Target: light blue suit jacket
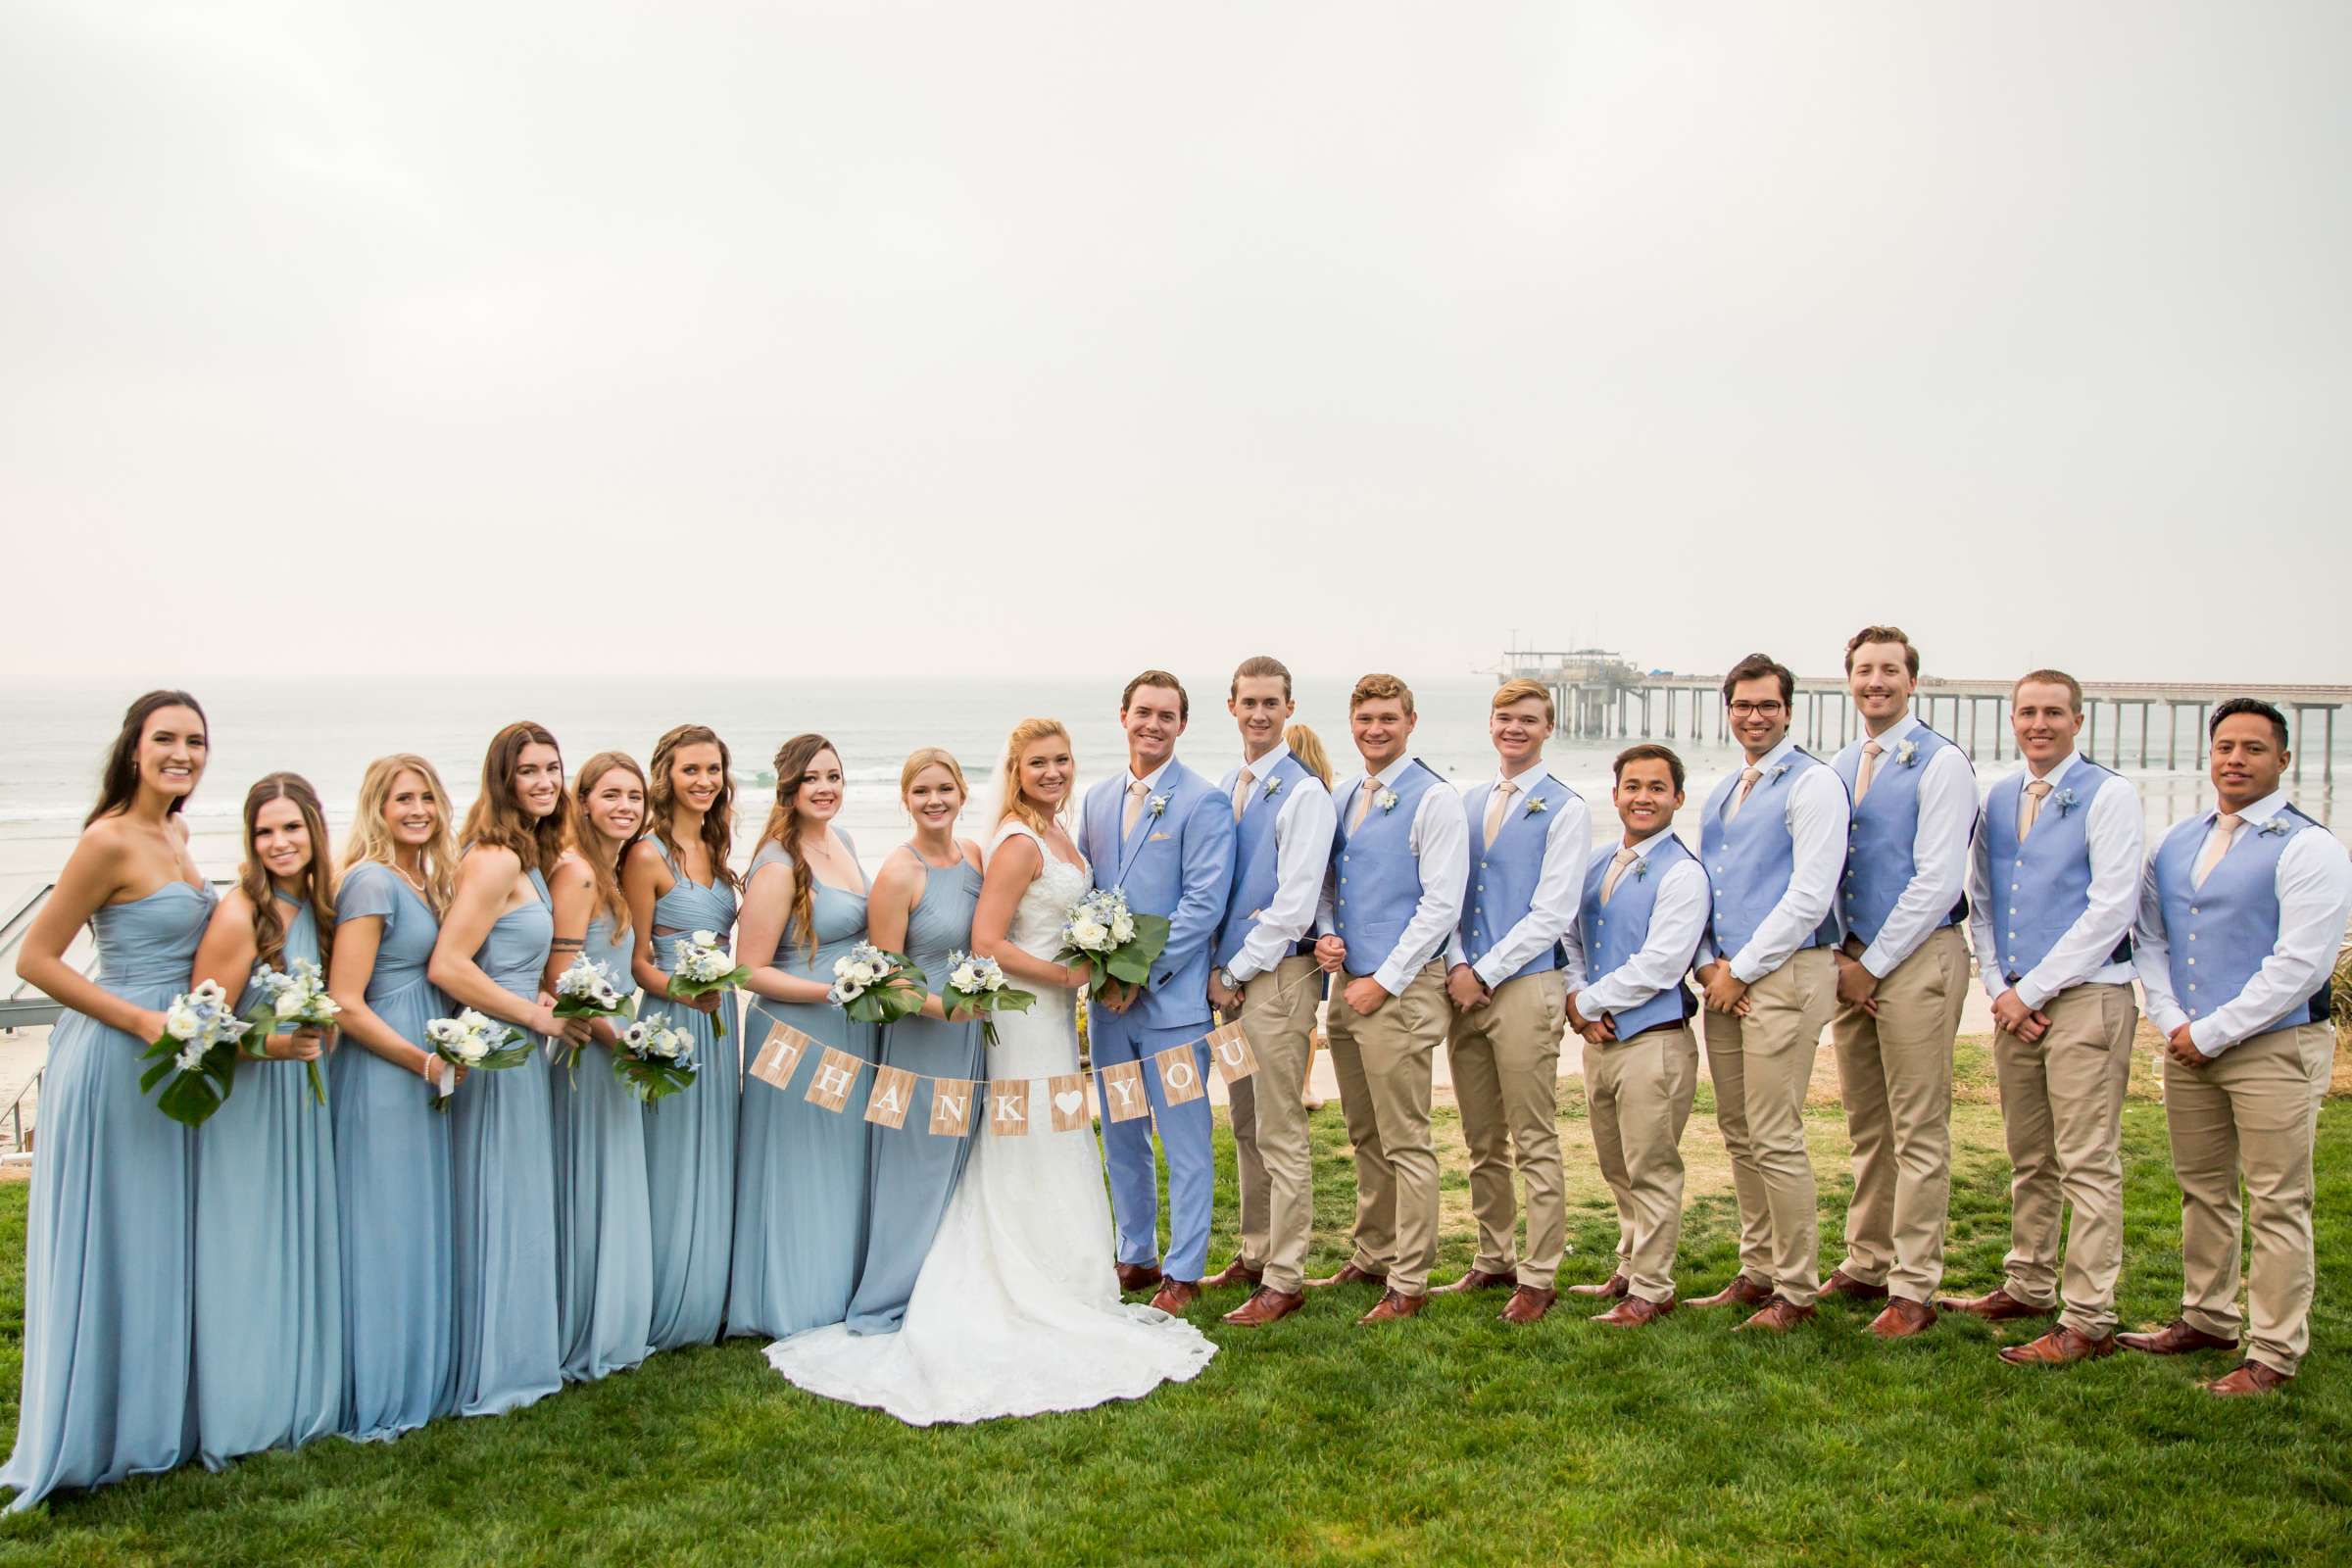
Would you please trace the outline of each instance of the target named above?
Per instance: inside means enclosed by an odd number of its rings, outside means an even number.
[[[1158,793],[1167,803],[1155,816],[1147,806],[1130,835],[1120,836],[1122,808],[1130,775],[1127,769],[1090,789],[1084,802],[1079,848],[1091,864],[1096,888],[1123,890],[1134,912],[1166,915],[1172,923],[1168,940],[1145,994],[1125,1017],[1144,1028],[1178,1028],[1208,1022],[1207,985],[1213,938],[1222,921],[1231,886],[1236,842],[1230,802],[1206,779],[1174,760],[1162,774]]]

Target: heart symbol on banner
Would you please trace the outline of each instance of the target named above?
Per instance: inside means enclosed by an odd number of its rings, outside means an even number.
[[[1080,1092],[1073,1090],[1064,1090],[1054,1097],[1053,1102],[1056,1110],[1065,1117],[1072,1115],[1083,1102],[1083,1097]]]

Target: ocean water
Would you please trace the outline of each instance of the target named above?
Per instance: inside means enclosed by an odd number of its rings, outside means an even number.
[[[461,813],[477,789],[482,751],[500,725],[529,717],[555,732],[571,768],[601,750],[620,749],[643,762],[661,732],[681,721],[708,723],[729,742],[737,783],[738,848],[744,858],[773,799],[772,755],[789,736],[814,729],[841,751],[848,779],[842,821],[869,868],[910,831],[896,790],[902,760],[918,746],[943,745],[957,756],[984,800],[1011,725],[1030,714],[1059,717],[1068,726],[1085,785],[1124,766],[1116,682],[1041,679],[1020,684],[944,679],[927,683],[649,680],[599,670],[582,679],[488,679],[467,683],[219,680],[197,688],[212,722],[212,761],[188,811],[199,862],[211,875],[232,874],[238,856],[237,811],[250,781],[276,768],[303,772],[319,791],[339,845],[368,760],[389,751],[418,752],[436,762]],[[0,899],[7,908],[56,875],[95,796],[100,760],[134,691],[123,686],[0,687]],[[1492,677],[1413,678],[1420,716],[1413,749],[1464,789],[1489,776],[1494,761],[1485,731]],[[1225,673],[1181,671],[1193,695],[1193,715],[1177,753],[1192,767],[1214,778],[1238,761],[1239,739],[1224,707]],[[2126,768],[2144,796],[2151,833],[2211,804],[2211,788],[2201,771]],[[1342,778],[1355,770],[1346,723],[1347,682],[1300,680],[1298,718],[1318,730]],[[1625,742],[1554,739],[1551,766],[1605,812],[1610,760]],[[1740,764],[1737,748],[1711,737],[1673,739],[1690,771],[1689,827],[1708,787]],[[2346,836],[2314,756],[2288,790],[2301,808]],[[2339,736],[2338,763],[2352,788],[2352,715]],[[1986,784],[2017,765],[1981,755],[1976,766]],[[1835,732],[1816,749],[1826,758],[1838,746]],[[962,830],[982,835],[976,811]]]

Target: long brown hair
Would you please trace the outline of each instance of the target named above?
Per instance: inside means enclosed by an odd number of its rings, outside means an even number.
[[[742,883],[731,865],[734,792],[730,751],[714,730],[700,724],[680,724],[663,733],[653,751],[647,784],[649,826],[678,867],[684,866],[681,849],[672,836],[675,794],[672,772],[677,752],[688,746],[707,744],[716,747],[721,757],[722,781],[719,793],[704,815],[700,835],[712,866],[713,880],[738,892]]]
[[[295,803],[311,843],[311,860],[304,877],[318,931],[322,973],[331,955],[335,918],[331,858],[323,812],[314,788],[299,774],[278,770],[254,783],[243,804],[243,854],[238,884],[252,906],[257,963],[283,968],[286,922],[278,907],[274,883],[254,850],[260,808],[280,798]]]
[[[1044,836],[1054,827],[1054,819],[1029,801],[1022,792],[1020,762],[1027,746],[1049,736],[1059,736],[1066,745],[1070,739],[1066,728],[1057,719],[1033,717],[1018,722],[1008,737],[1002,768],[1000,802],[997,821],[991,824],[991,833],[1007,818],[1018,820]],[[1071,792],[1065,792],[1063,806],[1055,816],[1068,809]]]
[[[603,836],[589,815],[588,805],[592,792],[603,775],[617,768],[629,771],[645,786],[645,774],[632,758],[615,750],[595,754],[575,775],[570,846],[588,868],[597,904],[609,919],[612,938],[616,942],[630,927],[630,911],[620,885],[618,869],[632,845],[644,834],[642,815],[638,828],[607,858],[590,841]]]
[[[158,710],[173,706],[184,707],[196,712],[209,740],[209,722],[198,700],[183,690],[158,689],[140,696],[126,709],[120,731],[111,746],[102,770],[100,797],[83,821],[85,828],[102,818],[127,809],[135,798],[138,784],[137,751],[148,719]],[[181,811],[186,796],[172,798],[167,812],[175,813]]]
[[[344,846],[342,867],[344,874],[365,861],[397,866],[397,848],[385,818],[386,808],[400,774],[416,773],[435,797],[436,821],[433,835],[422,847],[420,868],[424,900],[437,917],[446,913],[454,895],[457,847],[448,793],[431,762],[416,754],[395,754],[373,760],[368,766],[359,791],[357,813]]]
[[[561,766],[561,750],[553,734],[544,727],[528,720],[507,725],[495,734],[484,758],[479,793],[469,808],[459,836],[465,848],[485,846],[508,849],[517,855],[523,870],[545,872],[555,864],[569,837],[573,808],[570,797],[559,787],[556,808],[547,817],[534,821],[525,817],[515,797],[514,778],[523,750],[534,743],[556,749]]]
[[[814,874],[800,841],[802,824],[796,801],[805,776],[815,757],[826,751],[839,751],[820,734],[805,733],[787,740],[774,757],[775,802],[759,842],[776,841],[787,851],[793,869],[793,892],[787,933],[797,924],[812,959],[819,945],[813,917]]]

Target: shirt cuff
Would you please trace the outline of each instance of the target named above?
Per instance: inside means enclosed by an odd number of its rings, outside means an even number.
[[[2229,1040],[2216,1041],[2213,1037],[2219,1032],[2211,1027],[2215,1021],[2211,1016],[2191,1022],[2189,1030],[2190,1041],[2200,1054],[2210,1059],[2217,1057],[2237,1042]]]
[[[2185,1012],[2176,1004],[2168,1002],[2160,1005],[2152,1005],[2147,1009],[2146,1018],[2150,1026],[2167,1039],[2183,1024],[2190,1021]]]
[[[1865,951],[1857,961],[1877,980],[1883,981],[1904,960],[1890,957],[1882,943],[1873,943]]]
[[[2030,1008],[2037,1010],[2055,994],[2036,983],[2032,973],[2021,977],[2011,989],[2015,990],[2020,1000]]]
[[[1372,977],[1392,998],[1399,995],[1409,981],[1409,975],[1394,973],[1394,957],[1373,973]]]
[[[1730,970],[1733,977],[1744,985],[1752,985],[1766,973],[1760,964],[1756,964],[1752,949],[1744,948],[1730,960]]]

